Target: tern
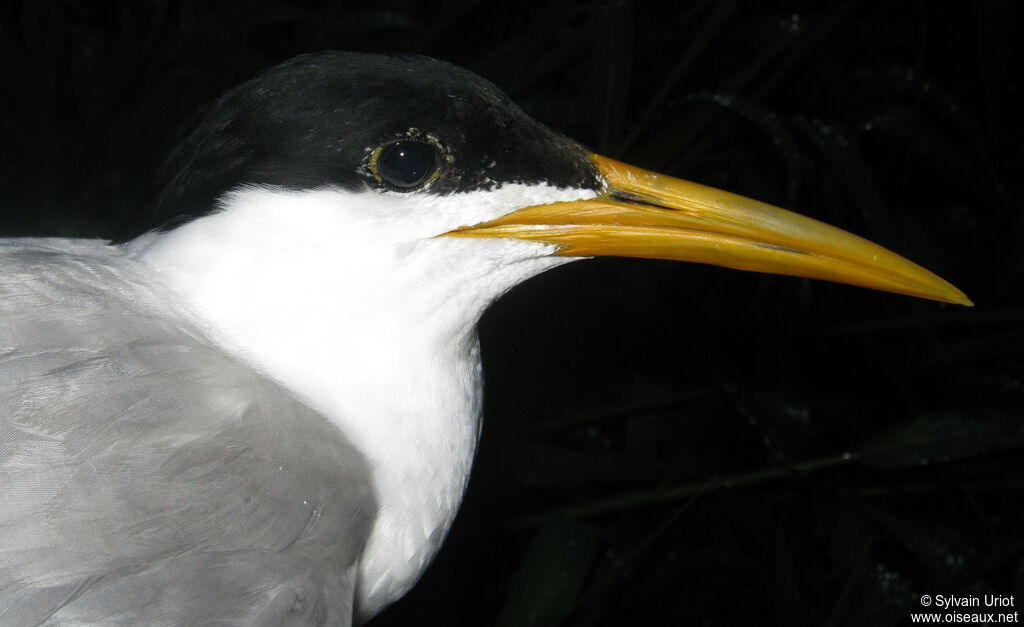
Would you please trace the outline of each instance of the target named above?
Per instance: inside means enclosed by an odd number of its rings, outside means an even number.
[[[528,117],[488,81],[450,64],[419,56],[326,52],[304,55],[274,67],[216,100],[155,177],[155,200],[132,217],[115,240],[12,239],[0,241],[0,624],[347,624],[365,621],[411,588],[438,550],[452,522],[467,484],[481,424],[481,360],[475,326],[485,308],[503,293],[536,274],[580,258],[609,255],[677,260],[829,280],[952,303],[971,304],[959,289],[904,258],[837,228],[766,204],[601,157]]]

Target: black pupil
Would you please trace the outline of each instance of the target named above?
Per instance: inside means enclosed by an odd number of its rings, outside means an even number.
[[[434,171],[436,167],[436,150],[434,146],[423,142],[415,141],[400,141],[386,147],[381,151],[377,163],[378,172],[381,178],[389,184],[399,188],[410,188],[422,184]]]

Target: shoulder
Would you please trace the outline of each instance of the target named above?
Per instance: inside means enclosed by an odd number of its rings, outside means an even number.
[[[70,616],[92,616],[86,609],[106,598],[134,598],[125,615],[145,616],[168,603],[176,591],[206,599],[214,613],[243,617],[291,590],[307,590],[314,570],[323,581],[348,581],[377,509],[365,459],[334,426],[275,383],[219,350],[193,325],[173,314],[173,306],[133,263],[118,263],[107,248],[57,244],[0,245],[0,476],[5,477],[0,506],[0,605],[12,616],[36,617],[60,610]],[[218,567],[185,583],[170,575],[210,561]]]

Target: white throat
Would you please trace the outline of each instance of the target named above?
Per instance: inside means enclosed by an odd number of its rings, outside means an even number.
[[[346,191],[331,189],[297,192],[252,188],[228,194],[220,211],[166,233],[146,235],[128,244],[128,252],[155,269],[217,342],[274,379],[333,422],[370,461],[380,510],[359,566],[357,606],[365,618],[398,598],[414,584],[448,532],[466,485],[478,435],[481,410],[481,368],[475,325],[487,305],[515,284],[572,258],[552,258],[550,246],[522,241],[433,237],[453,228],[482,222],[527,205],[591,197],[593,192],[509,184],[498,190],[448,196]]]

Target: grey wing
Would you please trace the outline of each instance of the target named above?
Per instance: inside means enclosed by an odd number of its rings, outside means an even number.
[[[130,265],[90,254],[72,255],[39,249],[4,251],[0,245],[0,624],[350,624],[355,567],[375,514],[375,502],[365,461],[337,429],[275,384],[213,347],[198,331],[160,309],[161,298]]]

